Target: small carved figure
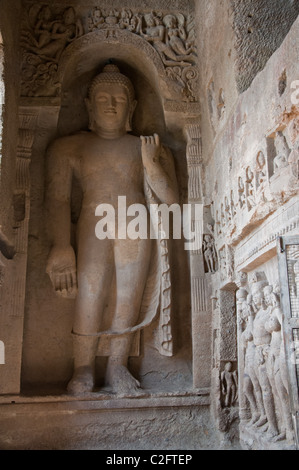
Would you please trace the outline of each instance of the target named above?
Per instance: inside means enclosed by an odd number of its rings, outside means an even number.
[[[263,152],[259,151],[256,158],[255,178],[256,184],[256,204],[263,203],[271,200],[272,199],[269,188],[267,184],[267,168],[265,156]]]
[[[135,33],[140,35],[142,30],[142,15],[140,14],[136,14],[134,15],[133,15],[130,21],[130,23],[128,27],[128,30]]]
[[[181,14],[181,24],[178,24],[178,19],[173,15],[168,14],[163,18],[163,22],[166,28],[166,44],[168,44],[177,56],[177,61],[185,61],[195,63],[196,57],[194,53],[194,48],[192,45],[186,46],[187,37],[185,29],[183,24],[184,22],[184,18]]]
[[[88,19],[89,27],[89,31],[93,31],[97,29],[100,29],[105,22],[105,20],[100,9],[99,8],[95,8],[93,12],[93,15]]]
[[[166,66],[190,66],[190,63],[185,61],[181,57],[176,54],[166,39],[166,27],[162,23],[159,17],[152,12],[144,15],[144,19],[146,24],[145,31],[141,31],[141,35],[149,42],[153,45],[160,55],[163,61]],[[172,42],[176,42],[174,38]],[[179,41],[181,39],[177,38]]]
[[[257,156],[256,159],[256,186],[258,190],[260,188],[265,184],[266,180],[266,162],[264,154],[262,151],[259,151]]]
[[[141,31],[142,36],[147,40],[150,42],[152,42],[154,46],[157,41],[160,45],[160,43],[164,43],[165,41],[165,27],[161,23],[158,17],[152,12],[144,15],[144,20],[146,24],[145,31]],[[160,46],[159,44],[158,48],[159,50]]]
[[[297,179],[299,179],[299,137],[295,142],[293,147],[288,158],[288,162],[291,167],[292,172],[293,176]]]
[[[274,174],[280,169],[288,166],[289,149],[284,135],[280,132],[277,132],[276,137],[274,141],[274,143],[276,151],[276,155],[273,161],[273,170]]]
[[[49,6],[42,7],[38,16],[38,20],[34,28],[34,32],[36,40],[35,44],[39,48],[43,47],[50,42],[51,38],[51,33],[53,26],[56,22],[52,20],[52,14]]]
[[[243,180],[241,176],[239,176],[238,181],[238,201],[239,207],[241,210],[244,206],[246,199],[245,192],[245,188]]]
[[[250,167],[247,167],[246,172],[246,193],[247,205],[249,212],[256,204],[255,196],[254,183],[254,175]]]
[[[209,234],[205,234],[203,240],[203,250],[204,256],[206,263],[207,268],[209,273],[214,273],[216,270],[216,265],[217,257],[215,247],[214,238]]]
[[[233,406],[237,399],[237,392],[238,386],[237,375],[236,371],[232,371],[232,363],[228,361],[225,365],[224,370],[221,374],[221,389],[223,400],[224,406],[227,407]]]

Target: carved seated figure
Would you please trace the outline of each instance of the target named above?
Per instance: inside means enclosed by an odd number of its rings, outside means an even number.
[[[67,45],[79,37],[83,35],[83,29],[81,21],[77,20],[74,9],[72,7],[68,8],[64,11],[62,19],[59,21],[51,21],[51,12],[49,7],[42,8],[43,22],[39,21],[36,26],[34,32],[34,36],[29,35],[25,40],[26,45],[30,51],[49,61],[59,62],[62,53]]]
[[[115,208],[116,218],[121,226],[117,210],[119,196],[127,196],[127,205],[138,204],[146,205],[146,188],[160,201],[167,204],[177,203],[177,189],[172,157],[168,150],[161,145],[158,135],[139,138],[128,133],[136,104],[132,82],[118,70],[117,65],[109,64],[92,82],[86,102],[90,118],[90,132],[82,132],[56,140],[48,150],[47,195],[48,219],[52,245],[48,260],[47,271],[57,294],[66,297],[76,297],[73,327],[74,373],[67,390],[74,394],[88,393],[94,390],[95,382],[94,368],[99,339],[104,329],[110,338],[110,354],[106,371],[106,384],[114,394],[137,394],[140,384],[128,371],[128,361],[132,339],[132,331],[142,327],[146,322],[140,323],[139,316],[153,258],[154,239],[126,239],[109,237],[99,240],[95,233],[96,220],[95,209],[100,204],[110,204]],[[70,202],[73,175],[79,182],[84,196],[77,226],[76,250],[71,245],[71,219]]]
[[[141,34],[146,40],[152,44],[161,56],[162,60],[166,66],[190,66],[190,60],[194,62],[194,57],[186,53],[178,55],[177,54],[172,47],[175,42],[177,49],[177,42],[179,42],[182,49],[183,45],[181,42],[181,38],[174,36],[172,38],[172,45],[169,43],[168,32],[166,40],[166,29],[164,25],[160,22],[159,18],[152,13],[144,15],[144,18],[146,25],[144,33],[141,28]],[[188,58],[189,62],[186,61]]]
[[[288,162],[289,150],[284,135],[280,132],[278,132],[274,142],[275,142],[276,155],[273,161],[273,168],[274,174],[278,172],[279,170],[288,166]]]
[[[297,179],[299,179],[299,138],[298,138],[295,143],[293,148],[288,158],[288,163],[290,164],[293,176]]]

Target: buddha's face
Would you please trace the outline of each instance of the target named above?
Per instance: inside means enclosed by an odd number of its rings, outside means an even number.
[[[129,118],[130,110],[130,101],[125,87],[120,84],[115,83],[107,84],[103,83],[97,88],[95,90],[89,104],[95,125],[100,128],[110,131],[117,130],[125,130]]]

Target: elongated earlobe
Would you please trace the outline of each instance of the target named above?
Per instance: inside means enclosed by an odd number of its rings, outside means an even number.
[[[89,118],[89,123],[88,128],[93,131],[94,129],[94,120],[92,106],[91,102],[87,97],[85,100],[85,104],[88,112]]]
[[[128,132],[132,131],[132,121],[135,110],[137,105],[137,101],[135,100],[131,103],[129,113],[128,112],[128,117],[126,125],[126,131]]]

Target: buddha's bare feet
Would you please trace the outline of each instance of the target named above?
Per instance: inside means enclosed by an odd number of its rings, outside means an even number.
[[[76,395],[80,395],[92,392],[94,387],[94,378],[93,369],[90,365],[85,367],[80,367],[74,371],[73,377],[68,384],[67,389],[70,394]]]
[[[129,396],[133,395],[137,396],[141,393],[139,381],[133,377],[127,368],[123,365],[115,365],[108,375],[106,383],[112,388],[113,393],[120,395],[129,395]]]

